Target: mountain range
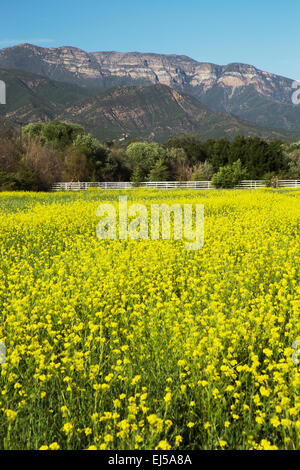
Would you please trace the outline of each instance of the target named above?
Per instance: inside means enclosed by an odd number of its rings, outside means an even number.
[[[138,53],[100,52],[89,53],[73,47],[41,48],[27,43],[0,50],[0,79],[7,83],[7,106],[0,106],[0,116],[25,123],[40,120],[61,119],[83,123],[87,129],[102,139],[124,140],[134,137],[142,137],[149,140],[161,140],[171,135],[189,132],[198,133],[204,138],[225,136],[232,137],[239,134],[267,137],[294,138],[300,135],[300,107],[292,104],[291,97],[293,92],[291,79],[262,71],[250,65],[235,63],[224,66],[199,62],[185,56]]]

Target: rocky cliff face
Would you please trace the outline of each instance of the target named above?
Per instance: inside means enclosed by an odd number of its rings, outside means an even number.
[[[223,66],[207,63],[200,63],[186,56],[132,53],[104,52],[96,52],[91,54],[100,66],[105,79],[113,79],[117,77],[122,80],[143,81],[153,84],[160,83],[175,88],[179,88],[185,91],[189,91],[198,96],[203,96],[211,89],[215,87],[226,89],[229,98],[240,88],[251,86],[261,95],[271,97],[279,101],[290,103],[291,89],[291,80],[276,75],[261,71],[250,65],[235,63]]]
[[[166,85],[178,91],[190,94],[196,97],[213,111],[228,112],[261,125],[293,129],[300,127],[297,109],[291,103],[292,87],[292,80],[259,70],[250,65],[235,63],[224,66],[207,63],[202,63],[185,56],[142,53],[97,52],[89,53],[73,47],[43,48],[28,44],[23,44],[18,46],[0,50],[0,67],[7,68],[15,68],[46,76],[55,80],[86,86],[94,86],[107,88],[118,85],[152,85],[159,84]]]
[[[38,47],[30,44],[21,44],[21,45],[0,50],[0,67],[7,68],[14,68],[29,72],[46,76],[55,80],[82,84],[91,82],[103,86],[103,80],[101,71],[99,65],[90,53],[89,54],[79,49],[71,47],[49,48]]]
[[[0,66],[4,68],[15,68],[47,76],[56,80],[111,86],[119,84],[129,85],[134,83],[141,85],[158,83],[190,92],[198,96],[206,95],[208,91],[215,87],[226,90],[228,98],[232,97],[236,90],[250,86],[263,96],[272,98],[284,103],[290,104],[292,80],[265,72],[261,71],[250,65],[235,63],[224,66],[198,62],[186,56],[143,53],[95,52],[89,53],[73,47],[43,48],[28,44],[21,45],[0,50]]]

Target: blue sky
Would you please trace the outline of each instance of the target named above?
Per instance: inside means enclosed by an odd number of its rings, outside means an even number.
[[[300,0],[217,0],[213,1],[191,0],[154,0],[148,1],[138,0],[51,0],[46,2],[41,0],[9,0],[0,4],[0,48],[27,42],[46,47],[58,47],[64,45],[71,45],[89,51],[114,50],[125,52],[134,51],[181,54],[189,56],[197,60],[223,64],[234,62],[249,63],[261,69],[296,79],[300,79],[300,62],[299,58],[300,32],[299,24],[300,10]]]

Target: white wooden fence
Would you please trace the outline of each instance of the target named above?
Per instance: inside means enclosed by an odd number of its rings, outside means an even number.
[[[52,187],[52,191],[77,190],[85,190],[90,188],[113,189],[132,189],[136,186],[130,182],[74,182],[70,183],[66,182],[62,182],[60,183],[55,183]],[[212,189],[211,181],[188,181],[184,182],[174,181],[168,181],[166,182],[143,182],[139,183],[139,187],[163,189],[180,188],[205,189]]]
[[[111,189],[132,189],[136,186],[130,182],[61,182],[53,184],[52,191],[71,191],[86,190],[90,188]],[[164,182],[143,182],[139,184],[139,187],[162,189],[182,188],[197,189],[214,189],[211,181],[166,181]],[[235,189],[257,189],[266,187],[266,182],[262,180],[244,180]],[[275,183],[276,187],[281,188],[300,188],[300,180],[277,180]]]
[[[300,187],[300,180],[279,180],[278,179],[277,184],[278,182],[277,187],[284,187],[289,188]]]

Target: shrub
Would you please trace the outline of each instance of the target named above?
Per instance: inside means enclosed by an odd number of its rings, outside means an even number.
[[[242,161],[238,160],[232,164],[227,165],[220,168],[218,172],[213,176],[212,180],[212,184],[217,188],[233,188],[239,184],[246,176],[246,170],[242,168],[241,162]]]
[[[25,167],[20,167],[15,176],[18,188],[16,189],[26,191],[34,191],[47,190],[48,186],[40,178],[36,171],[31,168]]]
[[[207,161],[203,162],[205,163],[201,163],[193,169],[192,180],[195,181],[208,181],[212,178],[213,174],[213,168],[211,164]]]
[[[18,189],[18,185],[16,177],[13,173],[8,173],[1,171],[0,172],[0,191],[9,191],[16,190]]]
[[[0,191],[14,191],[18,190],[29,191],[34,191],[45,190],[47,189],[39,178],[36,172],[30,168],[20,167],[16,173],[6,173],[0,170]]]

